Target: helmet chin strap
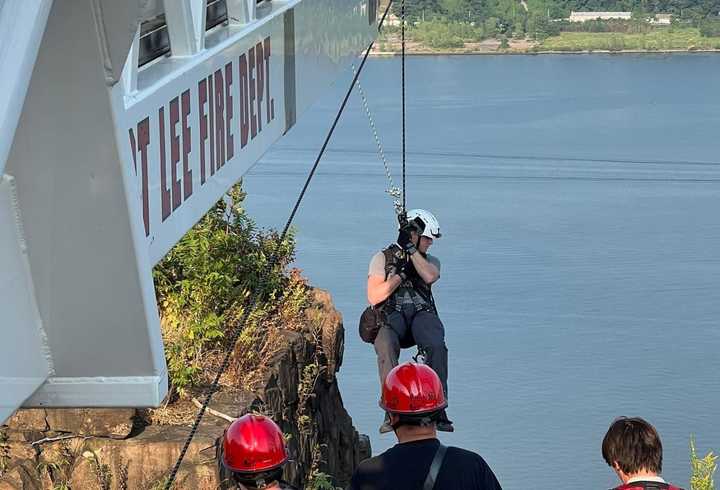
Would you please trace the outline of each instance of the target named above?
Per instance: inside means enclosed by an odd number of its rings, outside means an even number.
[[[261,490],[269,488],[272,485],[277,482],[273,481],[267,482],[263,479],[255,480],[254,485],[253,485],[249,487],[242,483],[239,484],[244,488],[250,490]]]
[[[413,423],[408,423],[407,419],[403,421],[400,417],[395,423],[391,423],[391,426],[396,432],[399,427],[403,425],[407,425],[419,427],[427,427],[432,425],[435,421],[432,414],[427,415],[413,418]]]
[[[250,477],[244,478],[236,476],[236,483],[240,485],[240,488],[244,489],[253,490],[261,490],[266,489],[279,482],[277,480],[273,479],[269,481],[265,478],[259,477],[255,479]]]

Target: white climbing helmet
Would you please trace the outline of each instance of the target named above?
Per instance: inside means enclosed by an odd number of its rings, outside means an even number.
[[[416,224],[421,235],[433,239],[437,239],[441,237],[439,222],[435,216],[427,210],[419,209],[413,209],[407,212],[407,218],[408,222]]]

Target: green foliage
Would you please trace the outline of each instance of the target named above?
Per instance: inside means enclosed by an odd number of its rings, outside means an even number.
[[[112,487],[113,479],[113,475],[109,465],[101,462],[96,452],[88,449],[83,455],[90,462],[99,490],[110,490]],[[122,485],[122,482],[118,482],[118,486]]]
[[[166,487],[169,481],[169,476],[166,476],[153,482],[149,488],[149,490],[164,490]]]
[[[321,445],[315,444],[312,450],[312,462],[306,483],[304,486],[305,490],[343,490],[334,486],[333,481],[331,476],[325,473],[320,470],[320,464],[323,462],[322,457]]]
[[[583,22],[571,22],[566,20],[554,21],[553,23],[558,26],[559,30],[563,32],[604,32],[627,33],[648,33],[654,31],[669,29],[665,27],[654,28],[643,19],[639,20],[636,18],[632,20],[616,19],[596,19]]]
[[[278,237],[278,232],[259,230],[242,207],[245,196],[239,183],[201,219],[154,269],[155,285],[162,318],[164,338],[171,385],[177,393],[182,394],[202,379],[204,358],[209,353],[224,350],[227,346],[227,335],[244,314],[244,302],[258,289],[260,294],[257,308],[250,317],[248,332],[242,332],[246,339],[251,336],[254,325],[273,304],[280,295],[288,280],[284,272],[294,253],[294,237],[291,232],[275,252]],[[261,278],[274,252],[279,257],[266,281],[261,284]]]
[[[415,22],[442,19],[449,22],[465,23],[488,27],[487,21],[492,18],[496,19],[495,25],[485,29],[486,36],[490,37],[494,35],[492,31],[496,26],[499,33],[507,34],[525,32],[538,37],[554,34],[531,28],[528,23],[537,23],[537,18],[543,17],[549,20],[567,19],[571,11],[633,11],[633,19],[629,21],[591,21],[583,23],[560,23],[562,30],[580,30],[588,32],[647,32],[653,28],[647,24],[647,19],[658,13],[673,13],[675,23],[681,22],[686,23],[685,27],[699,27],[712,28],[706,36],[713,37],[718,35],[711,25],[720,11],[720,0],[527,0],[523,1],[519,0],[405,0],[406,17],[411,26]],[[396,15],[400,16],[400,2],[395,1],[392,9]]]
[[[717,464],[718,456],[714,455],[712,451],[707,454],[702,458],[698,457],[695,444],[695,439],[691,435],[690,444],[690,460],[692,472],[690,482],[690,490],[715,490],[713,478],[717,468]]]
[[[480,41],[483,37],[483,31],[482,27],[477,27],[467,23],[448,22],[442,19],[435,19],[430,21],[420,22],[411,28],[408,33],[409,37],[413,40],[435,49],[462,48],[465,42],[471,42]]]
[[[37,469],[38,473],[46,472],[52,483],[52,490],[70,490],[69,482],[68,469],[70,462],[64,458],[58,461],[42,462],[37,465]]]
[[[707,37],[720,37],[720,18],[716,17],[714,18],[709,18],[702,21],[699,25],[699,31],[702,36]]]
[[[336,490],[337,487],[335,487],[330,476],[323,472],[313,470],[309,476],[305,488],[307,490]]]
[[[485,20],[483,26],[485,35],[489,37],[493,37],[497,35],[499,31],[500,20],[496,17],[490,17]]]
[[[0,478],[6,473],[9,468],[10,463],[11,459],[10,448],[8,441],[8,437],[4,429],[0,428]]]
[[[692,28],[683,28],[671,30],[657,30],[644,34],[600,33],[576,33],[564,32],[557,36],[551,37],[544,40],[541,46],[541,50],[558,51],[604,51],[635,50],[651,51],[676,50],[717,49],[720,45],[720,38],[707,38],[700,35],[698,29]]]
[[[528,20],[528,26],[527,31],[534,39],[543,40],[552,36],[556,36],[560,34],[560,25],[556,22],[554,22],[543,15],[531,14]]]

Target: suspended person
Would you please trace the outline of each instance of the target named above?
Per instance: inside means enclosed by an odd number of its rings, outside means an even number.
[[[380,406],[390,414],[391,425],[397,437],[398,444],[376,457],[363,461],[353,475],[349,490],[432,490],[502,490],[499,482],[486,462],[476,453],[459,448],[443,446],[437,438],[437,422],[447,404],[439,377],[431,368],[423,364],[405,363],[392,369],[384,380]]]
[[[286,446],[282,431],[271,419],[260,415],[248,414],[232,422],[223,435],[222,443],[219,447],[219,455],[221,483],[220,488],[227,489],[254,490],[258,489],[273,490],[298,490],[282,480],[283,467],[288,459]]]
[[[374,345],[377,355],[381,385],[392,368],[397,365],[401,348],[418,346],[426,361],[440,377],[445,395],[447,398],[448,357],[444,327],[439,318],[430,287],[440,278],[440,260],[427,253],[434,240],[441,237],[439,222],[433,214],[423,209],[412,209],[401,220],[397,242],[374,255],[370,263],[367,286],[368,301],[382,316],[383,320],[374,340]],[[438,430],[450,432],[454,429],[444,410],[438,422]],[[387,415],[380,429],[381,434],[392,431]]]
[[[607,464],[612,468],[623,484],[612,490],[683,490],[668,483],[660,476],[662,469],[662,446],[660,438],[655,428],[642,418],[634,418],[620,417],[612,423],[602,442],[602,455]]]

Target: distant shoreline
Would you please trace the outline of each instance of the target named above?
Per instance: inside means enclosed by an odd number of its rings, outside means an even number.
[[[637,54],[695,54],[720,53],[720,49],[670,49],[666,50],[540,50],[536,51],[532,50],[478,50],[474,51],[448,50],[406,51],[406,56],[474,56],[523,55],[527,56],[540,55],[581,55],[604,54],[622,55]],[[371,51],[369,56],[374,57],[391,57],[400,56],[402,52],[396,51]]]
[[[541,39],[496,37],[482,38],[478,37],[478,33],[464,32],[454,23],[416,27],[410,30],[405,49],[407,55],[497,55],[574,54],[665,54],[688,53],[720,53],[720,37],[704,37],[697,28],[657,29],[644,33],[592,32],[564,32]],[[391,32],[380,37],[371,54],[375,56],[394,56],[401,52],[401,43],[397,32]],[[447,33],[440,28],[448,28]],[[457,32],[451,31],[455,27]]]

